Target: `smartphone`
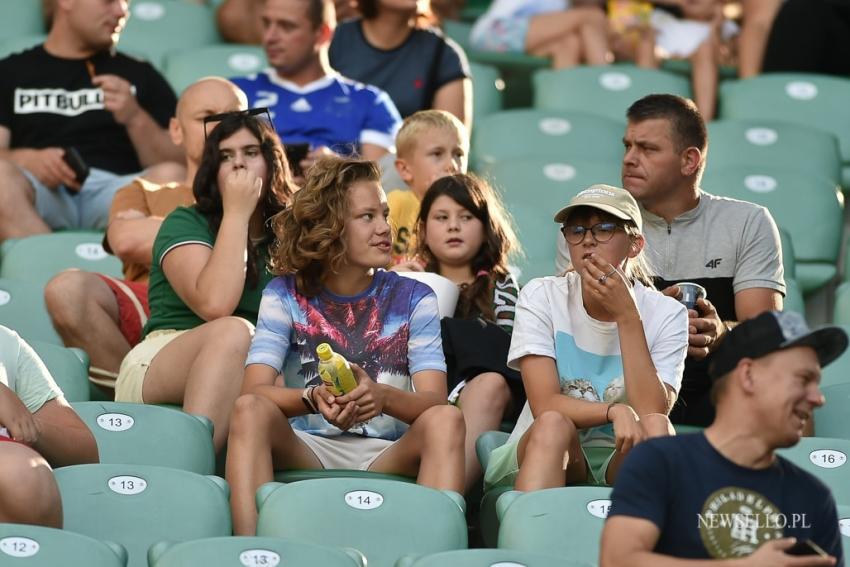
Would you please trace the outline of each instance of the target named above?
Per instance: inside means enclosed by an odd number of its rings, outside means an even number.
[[[784,552],[789,555],[800,556],[809,556],[813,555],[823,557],[829,557],[826,552],[810,539],[806,539],[802,540],[799,540],[791,547]]]
[[[78,150],[72,146],[64,148],[63,159],[66,163],[75,173],[75,179],[81,186],[89,175],[90,169],[87,163],[83,159]]]
[[[300,162],[307,157],[307,155],[310,150],[310,144],[306,143],[293,143],[291,144],[285,144],[284,147],[285,152],[290,169],[295,177],[303,175],[300,165]]]

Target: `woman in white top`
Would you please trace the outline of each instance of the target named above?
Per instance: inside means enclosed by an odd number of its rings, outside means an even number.
[[[623,458],[634,445],[649,437],[675,433],[667,416],[675,401],[680,385],[689,338],[686,307],[655,290],[642,253],[641,216],[636,202],[625,189],[596,184],[578,194],[555,216],[568,242],[573,269],[563,276],[538,278],[528,283],[520,293],[507,365],[520,370],[528,401],[507,444],[493,451],[484,480],[487,485],[515,483],[516,490],[529,491],[580,482],[612,482]]]

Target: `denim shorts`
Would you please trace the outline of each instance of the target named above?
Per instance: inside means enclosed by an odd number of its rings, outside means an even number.
[[[105,229],[113,197],[118,190],[131,183],[142,172],[123,175],[119,175],[100,169],[92,168],[80,191],[75,193],[62,186],[53,190],[44,185],[30,172],[22,168],[20,169],[33,186],[35,193],[35,208],[43,220],[53,229]]]

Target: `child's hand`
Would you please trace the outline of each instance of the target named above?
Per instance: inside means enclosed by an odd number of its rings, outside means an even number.
[[[639,443],[644,440],[644,433],[642,427],[640,426],[638,417],[629,404],[617,403],[609,408],[609,414],[614,431],[616,450],[621,453],[625,453]]]
[[[357,406],[353,401],[346,404],[339,403],[339,398],[336,398],[323,384],[315,388],[313,392],[314,401],[319,411],[327,421],[343,431],[346,431],[356,423],[356,414]]]
[[[0,383],[0,426],[5,427],[13,440],[29,445],[33,445],[38,441],[40,434],[39,429],[34,417],[13,391],[4,385]]]
[[[617,268],[597,255],[593,253],[584,264],[582,276],[583,290],[592,294],[618,323],[630,317],[639,316],[632,290],[626,279],[625,275]]]
[[[386,399],[383,387],[370,377],[362,368],[352,362],[350,365],[358,384],[356,388],[350,392],[336,399],[336,403],[340,404],[355,403],[357,407],[357,413],[355,422],[364,422],[378,415],[382,414]]]

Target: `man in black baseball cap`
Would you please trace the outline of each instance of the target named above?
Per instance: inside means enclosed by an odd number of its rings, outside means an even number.
[[[708,373],[713,382],[712,397],[717,407],[716,420],[702,433],[649,440],[635,447],[623,463],[612,493],[612,505],[602,537],[601,565],[661,565],[662,554],[671,566],[680,564],[670,559],[739,559],[738,565],[844,566],[835,502],[827,485],[776,454],[774,450],[797,444],[814,410],[825,402],[819,387],[821,368],[839,357],[848,347],[848,335],[838,326],[810,330],[801,316],[792,312],[768,311],[735,327],[717,350]],[[825,555],[792,556],[798,548],[807,553],[819,547]]]

